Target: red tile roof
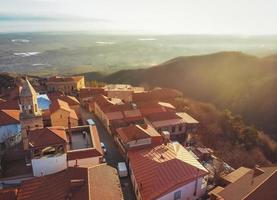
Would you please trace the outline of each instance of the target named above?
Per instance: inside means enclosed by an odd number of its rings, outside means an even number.
[[[90,195],[90,199],[93,200],[101,199],[102,200],[123,200],[123,195],[121,189],[120,182],[118,177],[117,170],[105,164],[101,164],[103,165],[99,165],[89,168]]]
[[[18,124],[20,123],[19,119],[20,111],[18,110],[6,110],[2,109],[1,111],[0,109],[0,126],[2,126],[14,124]]]
[[[207,175],[208,171],[182,146],[178,143],[169,143],[166,145],[161,145],[150,148],[141,149],[137,150],[132,150],[128,152],[128,156],[135,179],[139,188],[140,194],[143,200],[149,200],[156,199],[196,179],[196,177],[201,177]]]
[[[81,88],[79,92],[79,98],[83,99],[84,98],[92,97],[94,96],[103,94],[104,96],[105,92],[103,88],[92,87],[88,87],[86,88]]]
[[[76,97],[68,95],[58,94],[54,95],[50,95],[50,97],[51,101],[55,101],[55,100],[59,99],[67,103],[68,103],[69,106],[80,105],[80,103],[76,98]]]
[[[0,109],[15,110],[20,110],[18,99],[14,100],[9,100],[5,102],[1,102],[0,105]]]
[[[94,148],[89,148],[85,149],[71,151],[68,151],[67,154],[67,160],[75,160],[87,158],[103,156],[103,154],[96,149]]]
[[[68,103],[65,102],[59,99],[52,101],[52,102],[50,106],[50,112],[53,113],[60,109],[66,111],[70,113],[70,117],[74,119],[78,119],[78,117],[75,111],[69,107]]]
[[[34,179],[28,180],[23,181],[21,185],[18,193],[17,200],[50,200],[48,199],[55,200],[63,200],[67,198],[70,191],[70,182],[68,181],[69,171],[67,170],[65,171],[64,171],[49,175],[35,178]]]
[[[194,124],[198,124],[199,122],[192,118],[192,117],[185,113],[166,112],[162,112],[160,113],[156,113],[150,114],[145,117],[155,128],[164,127],[173,125],[186,124],[190,124],[188,123]]]
[[[183,119],[175,113],[173,112],[162,112],[160,113],[155,113],[147,115],[146,118],[151,122],[161,121],[175,119]]]
[[[105,164],[89,167],[70,167],[63,171],[53,174],[45,176],[33,178],[33,179],[23,181],[19,189],[18,193],[17,200],[63,200],[67,199],[74,200],[89,200],[100,199],[107,200],[114,199],[119,200],[123,199],[123,197],[117,173],[115,169]]]
[[[128,143],[128,142],[140,139],[153,138],[157,137],[158,138],[162,138],[162,136],[152,127],[148,125],[134,125],[134,124],[127,127],[124,127],[116,129],[118,136],[124,143]]]
[[[277,196],[276,184],[277,182],[277,168],[276,166],[274,167],[266,167],[260,168],[261,171],[257,174],[255,174],[255,170],[251,170],[247,172],[241,177],[237,180],[235,182],[231,183],[217,193],[218,197],[218,199],[233,200],[241,199],[250,200],[258,200],[262,199],[271,200],[276,200]]]
[[[30,131],[28,135],[29,143],[30,148],[35,148],[49,146],[59,144],[63,144],[67,143],[67,139],[65,129],[62,127],[48,127],[46,128],[38,129]]]
[[[0,189],[0,199],[3,200],[17,200],[17,197],[16,199],[17,195],[18,189]]]

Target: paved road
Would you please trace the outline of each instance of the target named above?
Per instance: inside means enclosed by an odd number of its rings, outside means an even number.
[[[81,113],[83,121],[84,122],[88,119],[93,119],[96,124],[99,135],[101,142],[103,142],[104,143],[107,150],[107,154],[105,156],[107,164],[115,168],[117,168],[117,163],[119,162],[123,162],[125,161],[121,154],[120,153],[116,144],[113,139],[113,138],[107,131],[100,121],[91,113],[83,109],[82,109]],[[135,200],[135,196],[130,177],[125,177],[127,178],[120,178],[121,185],[125,200]]]

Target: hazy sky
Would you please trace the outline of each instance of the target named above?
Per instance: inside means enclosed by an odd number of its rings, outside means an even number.
[[[170,33],[179,34],[244,34],[248,35],[271,34],[277,34],[277,0],[0,0],[0,32],[9,31],[34,31],[57,30],[72,30],[111,31],[155,33],[159,33],[166,34]]]

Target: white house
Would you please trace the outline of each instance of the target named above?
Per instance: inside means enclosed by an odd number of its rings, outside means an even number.
[[[152,200],[156,199],[163,200],[195,200],[201,197],[205,194],[207,184],[206,177],[208,174],[208,170],[203,167],[184,147],[177,142],[173,142],[166,144],[158,145],[154,147],[147,148],[129,151],[128,154],[130,175],[137,199],[140,200]]]

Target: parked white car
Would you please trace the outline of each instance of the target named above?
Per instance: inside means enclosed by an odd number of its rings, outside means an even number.
[[[126,163],[124,162],[119,162],[117,167],[118,171],[119,177],[127,177],[128,175],[128,171],[126,165]]]

